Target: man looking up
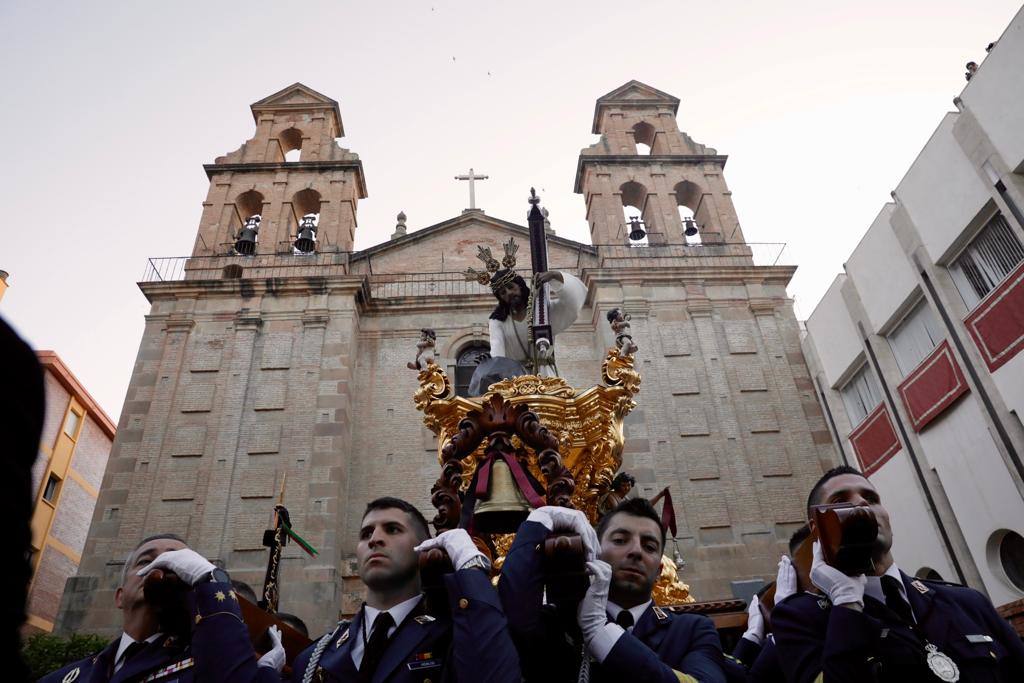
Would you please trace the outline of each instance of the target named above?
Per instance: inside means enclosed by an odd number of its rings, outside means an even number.
[[[193,681],[230,681],[279,680],[278,672],[284,663],[284,652],[273,650],[257,663],[228,575],[186,545],[181,538],[173,534],[160,534],[145,538],[133,549],[126,560],[115,596],[115,604],[122,613],[122,634],[98,654],[68,665],[40,679],[44,683],[86,681],[90,683],[176,680],[186,683]],[[181,605],[182,619],[172,619],[165,606],[154,604],[147,599],[144,590],[147,575],[156,569],[175,574],[186,586],[183,595],[189,606]]]
[[[425,519],[415,507],[401,499],[386,497],[369,502],[364,513],[356,550],[359,575],[367,589],[367,599],[351,621],[344,621],[297,657],[293,669],[293,681],[327,680],[382,683],[422,681],[487,681],[520,683],[520,669],[500,605],[488,576],[489,562],[463,529],[450,530],[431,540]],[[419,578],[419,551],[438,547],[446,551],[456,570],[444,578],[452,614],[426,614]]]
[[[873,552],[874,575],[847,576],[824,562],[819,543],[815,543],[810,580],[829,597],[825,600],[801,592],[777,605],[771,614],[775,640],[781,662],[789,681],[866,681],[1024,681],[1024,644],[983,595],[972,589],[948,583],[910,577],[899,570],[893,555],[893,537],[888,513],[872,483],[855,468],[840,466],[826,472],[810,492],[806,506],[812,531],[816,531],[811,517],[815,505],[845,503],[871,508],[879,525]]]
[[[629,680],[641,683],[690,681],[713,682],[724,681],[721,646],[714,625],[706,616],[668,613],[653,604],[652,590],[659,575],[665,536],[658,514],[646,499],[636,498],[621,503],[604,517],[595,533],[582,511],[550,506],[535,509],[520,527],[503,567],[499,588],[528,681],[575,680],[576,670],[591,681]],[[576,623],[567,623],[565,606],[544,605],[543,555],[537,550],[552,531],[575,532],[583,539],[591,581],[575,612]],[[569,637],[581,641],[577,646],[565,646]]]

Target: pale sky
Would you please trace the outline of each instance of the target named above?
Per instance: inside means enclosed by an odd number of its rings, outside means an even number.
[[[1020,6],[1015,0],[809,2],[605,2],[504,2],[432,0],[413,2],[7,2],[0,3],[1,129],[5,131],[0,207],[0,268],[11,273],[0,312],[35,348],[55,350],[114,420],[118,419],[149,305],[136,286],[150,257],[187,255],[192,247],[208,183],[201,165],[237,147],[255,132],[248,105],[298,80],[339,101],[347,136],[339,142],[361,156],[370,196],[358,205],[357,249],[387,240],[402,209],[412,231],[449,218],[468,206],[467,185],[452,178],[472,167],[491,178],[477,185],[477,204],[493,217],[524,223],[528,188],[536,185],[559,236],[589,242],[583,197],[572,192],[578,152],[598,139],[589,132],[595,99],[633,78],[681,98],[678,125],[696,140],[730,156],[725,173],[748,242],[787,242],[789,260],[800,266],[790,288],[800,318],[806,318],[965,83],[964,63],[983,58]]]

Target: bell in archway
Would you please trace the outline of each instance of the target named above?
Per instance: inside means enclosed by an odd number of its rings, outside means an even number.
[[[238,254],[245,255],[251,255],[255,253],[257,238],[261,220],[261,216],[257,214],[249,217],[243,227],[240,231],[235,244],[235,250]]]
[[[697,235],[699,230],[697,225],[695,221],[692,217],[688,217],[683,219],[684,229],[684,233],[687,237],[691,237]]]
[[[474,511],[474,529],[481,533],[515,533],[530,511],[529,504],[517,485],[507,463],[501,458],[495,458],[490,467],[489,494],[488,499],[477,502]]]
[[[297,238],[294,243],[294,247],[300,252],[308,254],[313,253],[315,249],[317,226],[317,214],[307,214],[302,217],[299,227]]]
[[[646,235],[643,225],[638,217],[630,217],[630,228],[629,239],[633,241],[638,241],[643,239]]]

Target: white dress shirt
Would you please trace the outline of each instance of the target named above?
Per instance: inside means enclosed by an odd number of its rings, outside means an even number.
[[[123,632],[115,655],[114,673],[118,672],[125,663],[123,657],[128,647],[136,642],[138,642],[126,633]],[[152,643],[161,637],[163,634],[158,632],[149,637],[144,641],[147,643]]]
[[[627,609],[632,614],[634,626],[624,629],[615,622],[623,608],[609,600],[606,605],[606,610],[610,622],[594,637],[589,646],[590,653],[596,661],[603,662],[623,634],[627,632],[631,633],[648,607],[652,604],[652,600]]]
[[[382,610],[364,604],[364,619],[361,631],[351,650],[351,657],[357,669],[361,666],[365,645],[372,633],[373,624],[380,613],[386,611],[390,614],[394,621],[394,625],[388,630],[387,637],[391,637],[405,619],[422,599],[422,595],[417,595],[386,610]]]
[[[871,576],[866,576],[865,595],[869,595],[884,604],[886,603],[886,598],[882,589],[881,582],[881,577]],[[907,596],[906,590],[901,573],[897,565],[894,562],[883,575],[890,576],[897,580],[900,594],[903,599],[911,609],[911,613],[916,624],[916,615],[913,615],[913,611],[912,606]]]

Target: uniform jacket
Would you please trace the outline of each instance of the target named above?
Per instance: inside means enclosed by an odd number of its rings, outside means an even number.
[[[898,681],[937,680],[926,665],[924,644],[919,636],[882,603],[866,595],[864,612],[832,606],[826,599],[807,594],[797,594],[776,605],[772,613],[772,623],[780,660],[789,680],[797,682],[813,681],[823,672],[825,681]],[[1024,681],[1024,643],[984,596],[970,588],[901,575],[917,624],[917,631],[941,652],[953,659],[959,669],[961,681]]]
[[[726,678],[731,683],[782,683],[786,681],[772,634],[768,634],[763,644],[757,644],[742,637],[732,654],[726,656],[725,666]]]
[[[582,652],[575,623],[568,623],[554,611],[543,605],[544,584],[540,549],[549,532],[543,524],[524,521],[506,558],[498,587],[513,636],[519,651],[527,681],[575,681]],[[617,681],[678,683],[677,671],[698,681],[712,683],[724,682],[723,659],[717,632],[711,620],[699,615],[670,613],[651,606],[643,613],[632,631],[621,636],[604,661],[591,666],[590,681]],[[575,614],[574,609],[562,612]]]
[[[476,682],[519,683],[521,678],[519,664],[498,599],[486,573],[478,569],[466,569],[444,576],[452,615],[427,616],[422,602],[405,618],[391,637],[386,651],[372,679],[372,683]],[[351,657],[351,647],[362,634],[361,612],[350,622],[341,622],[329,637],[312,680],[349,682],[357,680],[358,671]],[[301,653],[293,663],[292,681],[301,682],[319,641]]]
[[[129,660],[114,675],[113,668],[119,637],[97,654],[66,666],[41,678],[40,683],[139,683],[145,682],[164,683],[202,681],[232,683],[279,680],[275,671],[257,666],[255,654],[230,583],[201,583],[189,593],[189,604],[192,616],[191,644],[173,635],[165,635],[151,643]]]

